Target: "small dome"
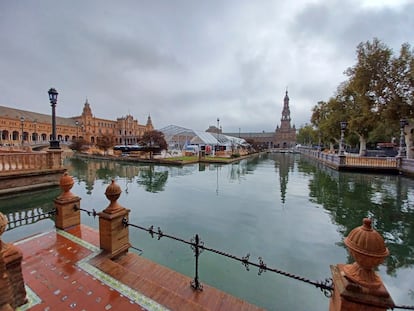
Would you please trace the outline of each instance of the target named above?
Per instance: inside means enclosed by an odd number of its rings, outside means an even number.
[[[120,186],[116,184],[114,180],[112,180],[111,184],[106,188],[105,195],[108,197],[117,196],[118,194],[118,197],[121,193],[122,192]]]
[[[367,256],[374,257],[385,257],[389,255],[389,251],[386,247],[384,241],[382,237],[377,231],[373,230],[371,225],[372,221],[368,218],[364,218],[363,225],[352,230],[349,234],[345,239],[344,242],[347,247],[353,251]]]
[[[69,190],[72,186],[73,186],[74,182],[73,178],[66,172],[65,172],[60,179],[60,185],[62,189],[66,189],[65,188],[70,186]]]

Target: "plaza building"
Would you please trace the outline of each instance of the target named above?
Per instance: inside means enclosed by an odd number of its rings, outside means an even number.
[[[113,137],[115,144],[124,144],[128,145],[137,144],[145,132],[150,131],[154,129],[150,115],[145,125],[141,124],[130,114],[120,117],[115,120],[110,120],[97,117],[93,115],[90,103],[86,100],[81,115],[67,118],[63,117],[56,117],[56,139],[63,143],[70,143],[77,138],[86,140],[90,145],[94,145],[100,137],[107,136]],[[48,144],[52,137],[52,120],[50,115],[43,114],[35,112],[0,106],[0,146],[16,146]]]
[[[278,124],[274,132],[262,132],[226,133],[226,135],[238,137],[242,138],[248,141],[253,141],[257,144],[269,149],[273,148],[288,149],[292,148],[296,146],[296,130],[295,125],[291,126],[291,119],[290,112],[288,91],[286,91],[284,101],[282,113],[280,127]],[[213,132],[219,130],[213,126],[209,126],[211,127],[206,131]]]

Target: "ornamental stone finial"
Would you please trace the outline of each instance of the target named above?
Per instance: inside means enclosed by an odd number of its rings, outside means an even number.
[[[122,191],[119,185],[115,183],[115,180],[112,180],[111,184],[106,188],[105,195],[110,202],[109,206],[104,210],[105,213],[109,213],[110,214],[114,213],[118,211],[123,208],[118,204],[117,200],[119,199],[119,198]]]
[[[74,197],[74,194],[70,191],[72,188],[74,184],[74,181],[72,177],[66,172],[65,172],[60,179],[60,188],[61,188],[63,192],[62,193],[58,198],[61,199],[65,199]]]
[[[346,277],[352,281],[364,287],[374,289],[379,288],[382,284],[380,277],[375,273],[374,269],[383,262],[385,258],[389,255],[389,251],[385,245],[384,240],[380,234],[371,227],[372,220],[366,217],[363,221],[363,225],[352,230],[344,241],[355,261],[353,264],[344,265],[343,270]]]

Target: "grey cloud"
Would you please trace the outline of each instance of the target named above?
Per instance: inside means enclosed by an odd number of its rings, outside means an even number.
[[[328,100],[344,77],[341,73],[354,63],[356,45],[375,36],[394,48],[411,39],[408,34],[414,25],[408,14],[413,11],[413,3],[397,9],[361,9],[357,1],[321,1],[311,4],[307,1],[270,1],[256,2],[240,0],[222,1],[123,1],[117,4],[110,1],[33,1],[0,1],[0,70],[4,78],[0,80],[0,104],[49,114],[47,91],[52,86],[59,90],[58,115],[71,116],[81,113],[84,101],[87,96],[97,117],[113,119],[131,112],[142,123],[150,113],[155,126],[162,126],[170,123],[204,130],[219,117],[223,120],[223,128],[237,132],[238,128],[249,130],[273,130],[280,121],[285,89],[289,88],[293,121],[297,126],[309,120],[311,107],[321,100]]]

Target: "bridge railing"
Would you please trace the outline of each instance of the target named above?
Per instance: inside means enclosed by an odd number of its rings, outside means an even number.
[[[48,169],[56,169],[61,167],[61,161],[60,152],[57,153],[53,152],[7,152],[5,153],[0,153],[0,173],[15,173],[31,171],[40,171]]]

